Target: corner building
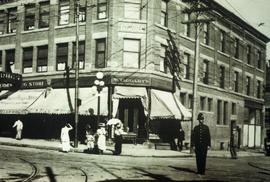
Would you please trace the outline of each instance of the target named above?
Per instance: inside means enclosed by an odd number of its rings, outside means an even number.
[[[153,1],[141,0],[80,0],[78,38],[79,36],[79,96],[81,103],[79,110],[79,136],[83,139],[85,124],[89,122],[94,128],[98,109],[97,88],[93,87],[97,72],[103,72],[105,85],[100,94],[100,113],[102,121],[114,117],[120,118],[128,135],[143,140],[150,138],[152,133],[156,133],[167,138],[172,128],[176,128],[180,121],[186,133],[186,144],[189,145],[190,126],[190,113],[192,105],[192,88],[194,69],[194,52],[195,42],[193,25],[180,23],[194,19],[193,14],[186,14],[181,11],[190,6],[180,0],[157,0]],[[22,74],[23,80],[20,90],[10,92],[8,84],[1,84],[1,126],[2,133],[9,129],[9,122],[19,116],[25,119],[25,135],[29,137],[39,136],[38,130],[42,130],[44,137],[58,137],[62,123],[67,121],[74,122],[74,97],[75,77],[74,66],[76,51],[76,0],[43,0],[29,1],[3,0],[0,4],[0,43],[1,65],[2,71]],[[207,12],[207,17],[215,17],[215,21],[202,25],[200,36],[200,53],[198,85],[198,111],[203,112],[210,129],[213,147],[217,149],[226,149],[230,140],[230,135],[233,129],[238,129],[238,147],[261,147],[264,128],[264,110],[263,87],[265,83],[265,68],[266,46],[269,38],[262,34],[235,15],[217,3],[213,2],[214,11]],[[178,83],[180,87],[173,81],[175,59],[171,59],[168,55],[178,55],[180,71],[176,72],[181,79]]]

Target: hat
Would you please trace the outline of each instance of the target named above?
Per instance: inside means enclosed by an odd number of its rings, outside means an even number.
[[[199,113],[197,119],[198,120],[204,120],[204,116],[203,113]]]
[[[105,123],[99,123],[100,128],[101,127],[105,127]]]

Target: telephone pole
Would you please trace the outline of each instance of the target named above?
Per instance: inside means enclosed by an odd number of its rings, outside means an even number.
[[[194,63],[193,84],[193,92],[192,113],[192,118],[190,128],[190,153],[192,153],[192,146],[191,148],[192,141],[192,137],[191,139],[193,129],[193,125],[196,121],[197,111],[197,92],[198,88],[197,84],[198,78],[198,72],[200,60],[200,33],[201,24],[210,22],[214,20],[212,19],[200,18],[202,14],[212,9],[206,6],[205,2],[211,3],[211,0],[210,1],[194,0],[184,0],[182,1],[191,5],[190,9],[184,9],[183,12],[184,13],[192,14],[193,12],[195,19],[183,22],[181,23],[186,24],[194,24],[195,30],[195,48]]]

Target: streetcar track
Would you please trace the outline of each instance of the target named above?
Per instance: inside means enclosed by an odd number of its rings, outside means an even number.
[[[263,168],[256,165],[250,162],[248,162],[249,167],[250,166],[261,170],[270,171],[269,169]]]
[[[18,158],[21,160],[27,163],[31,166],[32,170],[32,173],[28,176],[30,177],[28,177],[21,182],[27,182],[31,181],[37,176],[38,172],[38,168],[33,163],[26,160],[22,158]]]

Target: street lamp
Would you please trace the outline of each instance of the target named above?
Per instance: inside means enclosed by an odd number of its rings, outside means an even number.
[[[103,74],[102,72],[97,72],[96,75],[96,80],[94,82],[95,86],[96,86],[98,93],[97,113],[97,126],[99,125],[100,119],[100,93],[102,90],[105,84],[103,80],[102,80],[104,75]]]

